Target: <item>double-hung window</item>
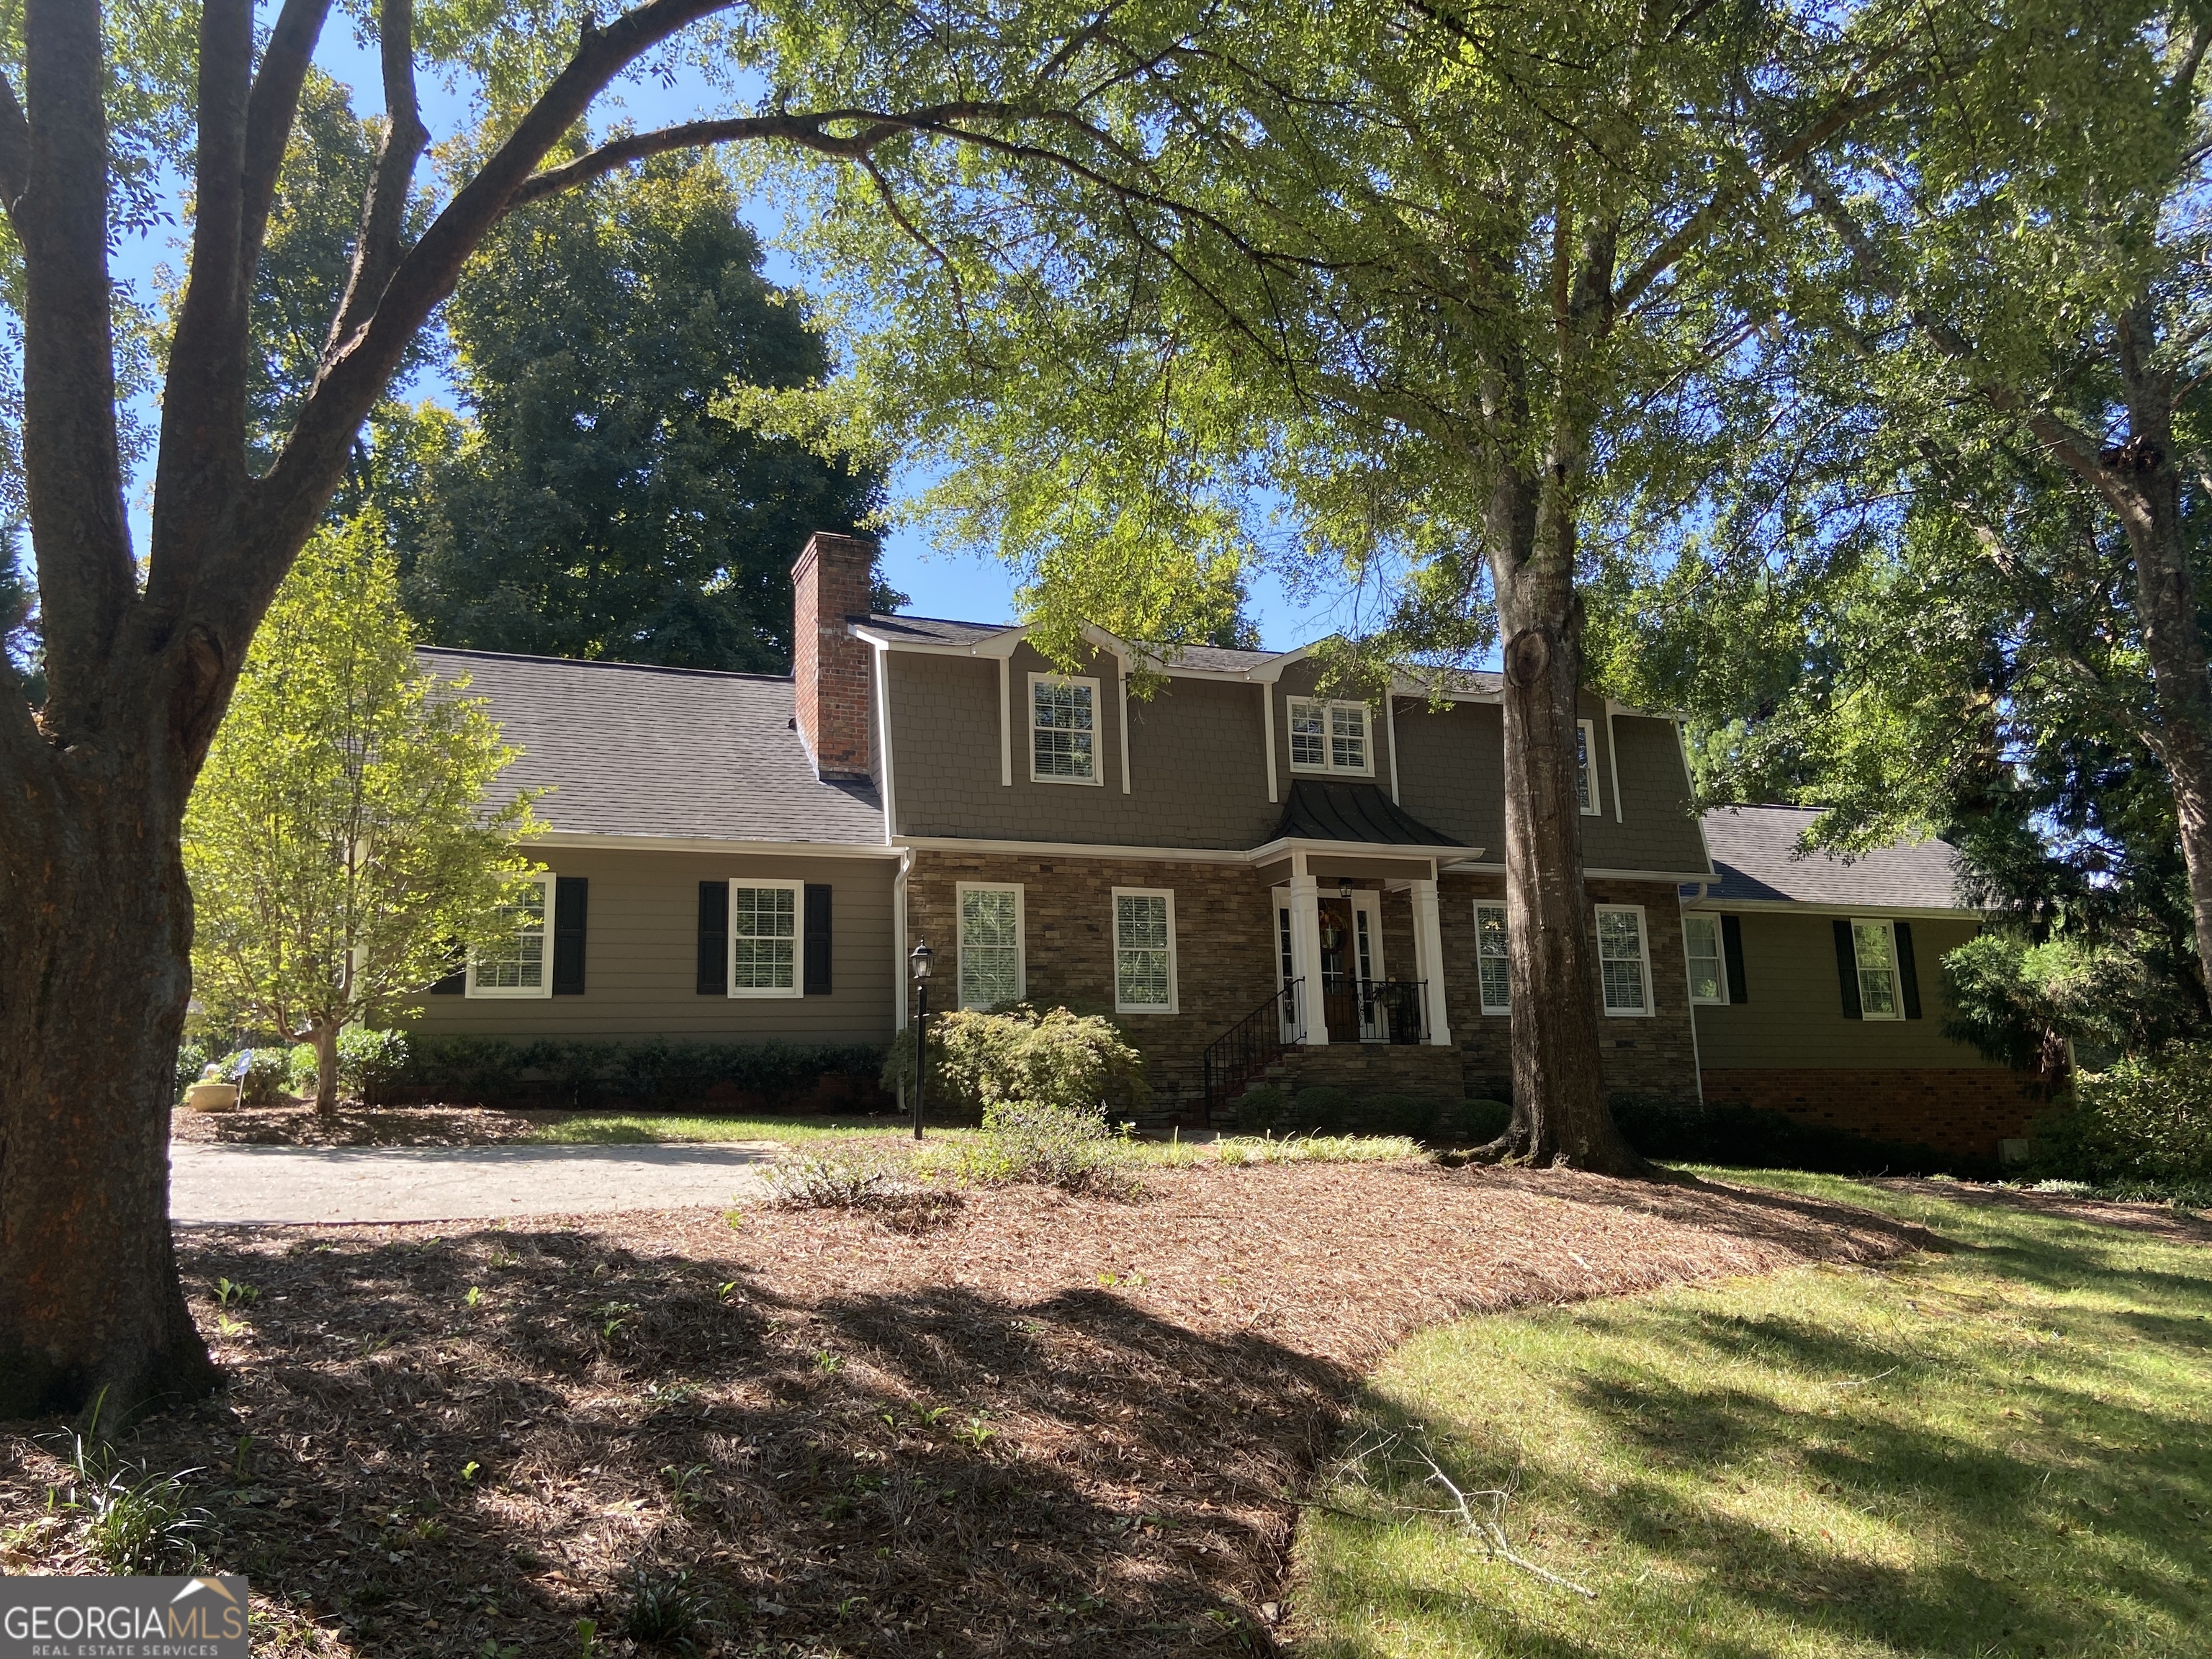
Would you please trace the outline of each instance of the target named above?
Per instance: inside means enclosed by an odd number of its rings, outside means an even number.
[[[956,891],[958,913],[957,985],[959,1005],[963,1009],[987,1009],[1021,1000],[1025,994],[1023,939],[1023,890],[1020,886],[959,884]]]
[[[1115,1008],[1117,1012],[1172,1013],[1176,1011],[1173,896],[1170,890],[1117,889],[1113,891]]]
[[[1291,768],[1295,770],[1372,775],[1368,708],[1364,702],[1297,698],[1288,699]]]
[[[729,904],[731,951],[729,994],[739,998],[780,998],[802,995],[799,966],[799,927],[803,888],[802,883],[738,878],[731,881]]]
[[[1476,902],[1474,908],[1480,1008],[1484,1015],[1510,1015],[1510,976],[1507,911],[1504,903]]]
[[[1892,923],[1886,921],[1854,920],[1850,926],[1859,993],[1861,1016],[1866,1019],[1899,1019],[1905,1016],[1899,988],[1898,957]]]
[[[1643,907],[1600,904],[1595,910],[1604,1013],[1609,1016],[1648,1016],[1653,1012]]]
[[[1729,999],[1723,951],[1721,917],[1707,913],[1688,912],[1683,915],[1684,940],[1690,997],[1692,1005],[1726,1005]]]
[[[550,874],[530,879],[520,885],[515,901],[501,907],[495,929],[470,952],[465,992],[469,997],[526,999],[550,997],[555,879]]]
[[[1586,720],[1577,721],[1576,730],[1576,769],[1579,809],[1583,815],[1596,815],[1600,811],[1594,766],[1595,747],[1594,722]]]
[[[1034,674],[1029,676],[1032,750],[1032,778],[1035,781],[1096,784],[1099,782],[1097,748],[1097,718],[1099,684],[1097,679]]]

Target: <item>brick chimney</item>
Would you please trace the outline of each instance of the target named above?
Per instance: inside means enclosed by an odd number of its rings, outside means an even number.
[[[821,778],[866,778],[871,765],[871,648],[847,633],[848,619],[866,614],[878,544],[872,537],[815,532],[792,569],[794,586],[793,672],[797,729]]]

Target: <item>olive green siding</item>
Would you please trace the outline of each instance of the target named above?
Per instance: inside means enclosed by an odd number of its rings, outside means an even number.
[[[1015,650],[1006,676],[1012,782],[1001,772],[999,663],[990,658],[905,652],[885,653],[896,836],[1169,848],[1249,849],[1274,838],[1293,781],[1346,775],[1292,769],[1287,702],[1318,694],[1322,669],[1310,660],[1290,665],[1274,685],[1174,677],[1155,681],[1152,696],[1128,697],[1129,789],[1122,790],[1118,665],[1110,654],[1095,653],[1080,672],[1097,680],[1095,784],[1032,779],[1030,675],[1052,672],[1047,659],[1025,643]],[[1397,795],[1405,810],[1449,841],[1480,849],[1485,861],[1503,860],[1502,711],[1493,703],[1455,703],[1439,712],[1419,700],[1398,697],[1388,714],[1376,701],[1369,720],[1372,771],[1355,777],[1390,791],[1395,730]],[[1597,813],[1582,818],[1586,864],[1596,868],[1690,872],[1706,868],[1675,730],[1667,720],[1618,715],[1609,732],[1601,702],[1586,698],[1583,714],[1592,721]],[[1274,799],[1268,799],[1265,700],[1273,702]]]
[[[489,999],[428,995],[416,1028],[424,1032],[559,1039],[659,1036],[682,1040],[738,1042],[781,1040],[801,1043],[884,1042],[894,1028],[892,896],[896,862],[888,858],[817,858],[540,847],[532,850],[556,876],[589,878],[584,994],[536,999]],[[756,1000],[700,994],[696,988],[699,883],[740,876],[827,884],[833,889],[830,994]]]
[[[1904,1068],[1976,1068],[1992,1065],[1971,1047],[1944,1038],[1941,1030],[1951,1010],[1944,992],[1941,957],[1973,937],[1978,926],[1972,921],[1890,915],[1911,924],[1923,1018],[1869,1021],[1845,1018],[1831,915],[1743,911],[1740,915],[1747,1001],[1741,1004],[1698,1006],[1695,1014],[1700,1064],[1704,1069]]]

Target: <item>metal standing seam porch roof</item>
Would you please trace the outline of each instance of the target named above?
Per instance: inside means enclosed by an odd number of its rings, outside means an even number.
[[[1462,848],[1467,844],[1431,829],[1407,813],[1375,784],[1294,779],[1284,811],[1272,839],[1323,840],[1368,845],[1392,845],[1425,848]]]

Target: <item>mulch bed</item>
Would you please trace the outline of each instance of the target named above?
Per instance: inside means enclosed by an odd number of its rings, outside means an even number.
[[[564,1114],[507,1110],[465,1106],[417,1106],[379,1109],[347,1103],[330,1115],[319,1115],[310,1104],[291,1103],[270,1107],[236,1108],[216,1114],[179,1109],[172,1115],[172,1139],[184,1142],[304,1146],[460,1146],[498,1145],[521,1139]]]
[[[192,1497],[216,1517],[210,1561],[251,1577],[264,1655],[577,1655],[577,1620],[596,1620],[609,1654],[634,1650],[619,1632],[636,1581],[680,1574],[712,1604],[699,1651],[799,1656],[1150,1655],[1270,1652],[1298,1494],[1373,1360],[1416,1328],[1469,1311],[1572,1299],[1814,1262],[1874,1262],[1928,1242],[1925,1235],[1860,1211],[1766,1192],[1405,1164],[1156,1170],[1135,1202],[1013,1188],[892,1216],[750,1209],[734,1219],[693,1212],[485,1226],[194,1230],[178,1244],[204,1329],[219,1328],[210,1288],[220,1276],[258,1287],[216,1348],[234,1379],[223,1397],[149,1421],[125,1449],[158,1471],[194,1468]],[[33,1517],[60,1472],[49,1444],[0,1432],[0,1510]],[[76,1571],[63,1528],[31,1527],[0,1559],[6,1571]]]

